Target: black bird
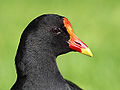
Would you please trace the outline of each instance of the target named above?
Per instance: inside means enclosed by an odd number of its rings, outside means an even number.
[[[90,56],[93,56],[90,50],[87,45],[85,45],[82,41],[77,38],[73,32],[71,25],[67,18],[54,14],[45,14],[41,16],[40,16],[35,19],[27,26],[22,35],[20,41],[19,45],[15,59],[15,62],[17,74],[17,79],[15,83],[12,87],[11,90],[83,90],[76,85],[69,81],[65,80],[59,71],[56,63],[56,59],[58,55],[64,54],[71,51],[77,51]]]

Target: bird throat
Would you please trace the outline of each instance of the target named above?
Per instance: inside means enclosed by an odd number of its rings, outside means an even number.
[[[26,48],[25,49],[21,49],[19,50],[18,48],[17,56],[16,54],[16,58],[15,62],[16,61],[17,77],[17,82],[15,83],[19,83],[21,82],[20,80],[24,81],[21,86],[28,86],[32,84],[34,86],[38,85],[38,87],[53,86],[57,85],[60,86],[62,86],[58,84],[62,84],[64,83],[64,80],[58,69],[56,62],[56,58],[55,56],[50,53],[52,52],[47,52],[44,50],[43,52],[42,49],[38,52],[34,50],[30,50],[33,49],[33,48],[30,49]],[[30,83],[29,85],[25,83]],[[22,56],[21,58],[18,56]],[[59,82],[63,82],[63,83],[59,83]],[[19,51],[21,50],[23,50],[23,51]],[[21,52],[25,51],[24,52],[24,53]]]

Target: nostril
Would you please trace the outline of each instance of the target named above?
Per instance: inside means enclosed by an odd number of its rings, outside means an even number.
[[[76,40],[75,43],[81,45],[81,43],[77,42]]]

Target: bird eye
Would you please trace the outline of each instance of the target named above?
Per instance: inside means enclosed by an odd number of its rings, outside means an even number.
[[[54,27],[53,29],[52,27],[52,31],[54,34],[58,34],[57,35],[61,33],[61,29],[56,27]]]

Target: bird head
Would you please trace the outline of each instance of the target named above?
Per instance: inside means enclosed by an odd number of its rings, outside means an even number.
[[[30,43],[32,41],[33,44],[30,45],[38,46],[39,48],[38,50],[42,49],[41,48],[47,51],[48,50],[54,52],[56,56],[72,51],[77,51],[81,53],[89,56],[93,56],[92,52],[91,51],[86,44],[81,41],[74,33],[71,25],[67,18],[65,18],[65,17],[54,14],[47,14],[43,15],[33,20],[28,26],[24,32],[24,33],[26,32],[30,32],[29,38],[33,40],[31,40],[30,39]],[[35,44],[36,43],[38,44]]]

